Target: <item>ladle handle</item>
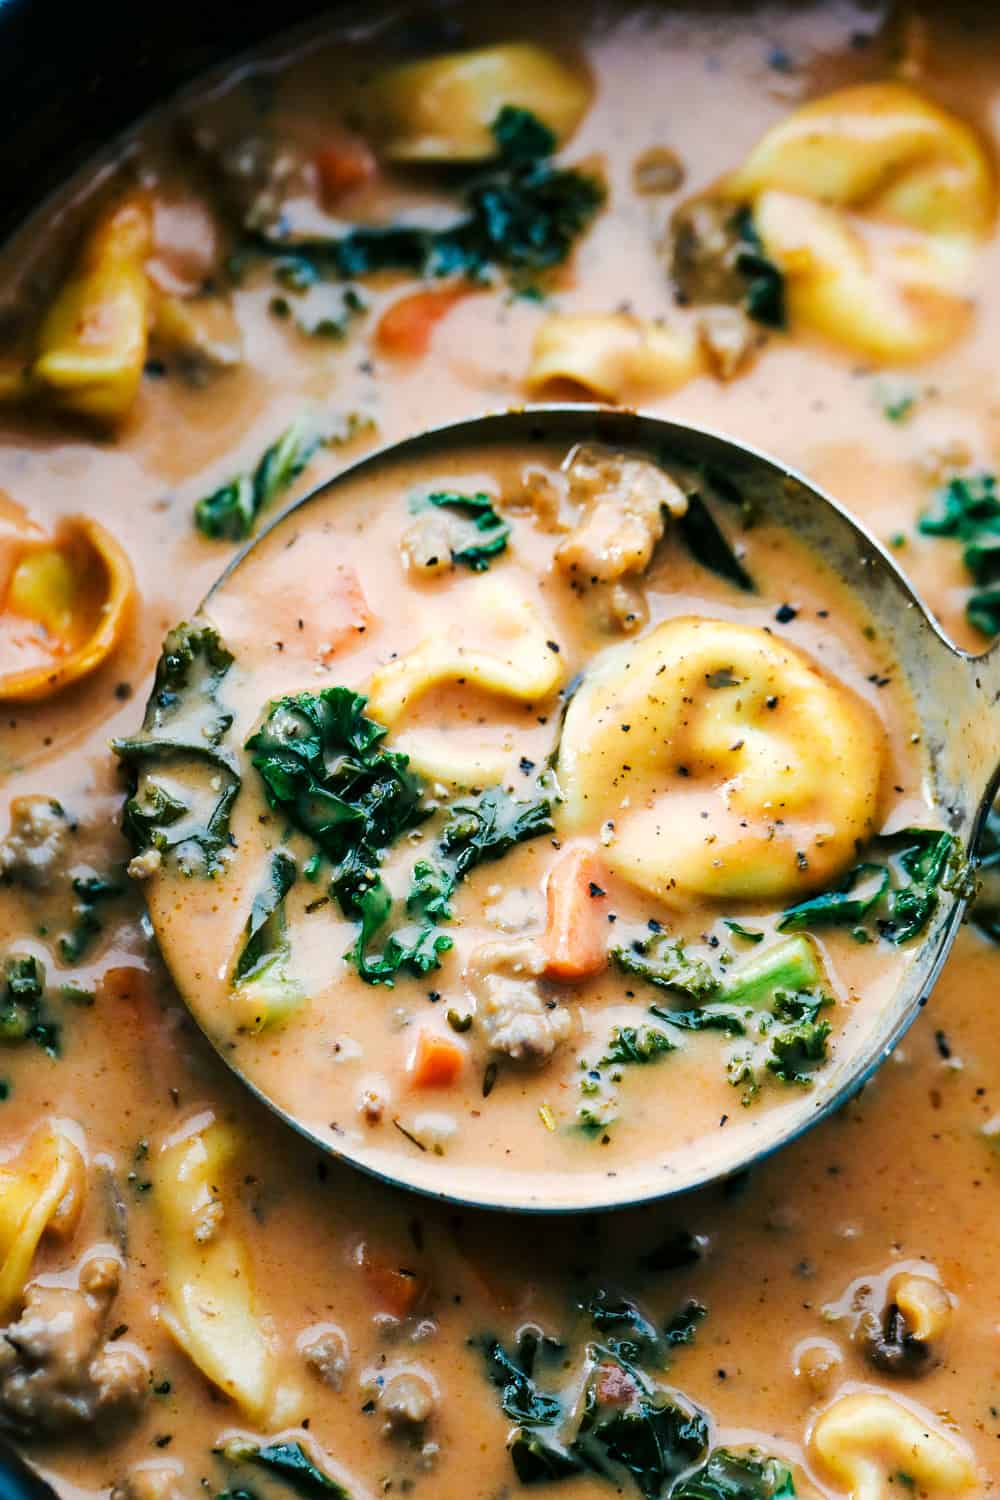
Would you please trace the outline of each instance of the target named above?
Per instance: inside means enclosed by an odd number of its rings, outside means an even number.
[[[968,726],[973,742],[969,749],[975,751],[975,763],[981,770],[980,783],[975,792],[980,802],[993,798],[1000,790],[1000,685],[1000,637],[982,655],[970,659],[969,664],[981,712],[975,724]]]

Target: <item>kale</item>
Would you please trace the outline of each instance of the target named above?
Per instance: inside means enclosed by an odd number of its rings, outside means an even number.
[[[651,1362],[663,1363],[665,1347],[659,1331],[632,1301],[626,1298],[612,1299],[606,1291],[600,1289],[590,1300],[581,1304],[581,1308],[588,1318],[594,1331],[599,1334],[603,1345],[623,1364],[633,1365]]]
[[[688,1345],[694,1342],[698,1325],[707,1315],[707,1307],[692,1298],[672,1317],[664,1328],[663,1337],[668,1349]]]
[[[487,1377],[498,1390],[501,1408],[507,1416],[524,1427],[553,1426],[562,1420],[563,1412],[559,1398],[540,1392],[534,1378],[534,1370],[540,1344],[539,1335],[532,1329],[526,1329],[520,1334],[514,1355],[508,1354],[498,1339],[487,1339],[483,1345]]]
[[[121,895],[124,888],[120,883],[92,873],[72,875],[71,888],[75,899],[73,911],[74,920],[72,928],[58,938],[59,954],[65,962],[71,964],[78,963],[85,955],[94,939],[103,928],[96,911],[100,905]]]
[[[409,770],[408,757],[381,746],[387,730],[364,714],[366,699],[340,686],[314,693],[306,692],[272,702],[263,727],[247,741],[254,765],[263,779],[269,804],[314,841],[333,867],[331,889],[346,917],[358,923],[358,936],[349,954],[365,982],[390,984],[400,971],[419,976],[435,968],[453,941],[435,925],[451,917],[450,901],[456,887],[477,864],[499,858],[518,842],[552,830],[549,801],[517,802],[499,787],[488,788],[474,799],[452,805],[431,858],[415,862],[406,906],[408,919],[391,931],[380,954],[372,954],[370,948],[393,915],[392,896],[378,872],[392,845],[430,816],[421,780]]]
[[[699,1002],[711,998],[719,988],[719,981],[708,962],[704,958],[690,956],[681,940],[672,938],[667,933],[655,933],[648,939],[637,941],[626,947],[616,947],[610,951],[610,956],[624,972],[641,978],[657,987],[679,993]]]
[[[771,328],[784,329],[787,325],[784,277],[779,267],[766,256],[749,207],[739,210],[733,221],[737,239],[733,266],[746,283],[743,305],[748,317]]]
[[[543,1437],[535,1431],[518,1429],[512,1438],[509,1449],[512,1462],[519,1481],[524,1485],[553,1482],[579,1474],[584,1470],[579,1458],[557,1441]]]
[[[645,1064],[676,1050],[676,1045],[664,1032],[649,1026],[637,1027],[615,1027],[611,1032],[606,1051],[593,1067],[585,1067],[579,1082],[582,1099],[577,1112],[577,1122],[585,1131],[596,1133],[606,1131],[616,1118],[617,1100],[610,1086],[622,1080],[621,1068],[628,1065]],[[605,1073],[604,1069],[610,1069],[610,1083]]]
[[[354,286],[334,287],[326,285],[317,286],[314,292],[307,289],[317,281],[314,274],[311,283],[307,281],[303,287],[294,286],[291,277],[286,276],[283,283],[297,295],[294,302],[281,295],[274,296],[269,303],[269,309],[273,316],[283,320],[293,320],[298,331],[308,337],[343,341],[347,336],[351,323],[366,312],[368,305]]]
[[[517,272],[540,270],[562,263],[605,199],[601,183],[591,175],[555,166],[550,158],[556,142],[550,132],[528,112],[504,106],[491,127],[498,145],[497,160],[467,179],[461,193],[465,215],[444,229],[410,224],[376,228],[360,227],[337,239],[314,240],[296,247],[295,261],[311,263],[319,276],[325,272],[347,278],[393,268],[424,276],[460,275],[483,280],[494,266]],[[256,241],[260,250],[287,254],[286,242],[265,238]]]
[[[502,788],[494,785],[472,799],[455,802],[450,808],[431,857],[415,862],[405,908],[411,919],[389,935],[381,956],[370,957],[367,946],[392,913],[388,893],[373,895],[363,915],[362,930],[353,955],[361,977],[372,983],[390,983],[400,969],[412,974],[423,975],[439,965],[439,955],[452,947],[452,940],[435,925],[452,917],[451,900],[456,888],[477,865],[499,859],[517,844],[552,831],[551,804],[547,796],[524,801],[513,798]]]
[[[890,872],[886,866],[866,862],[853,867],[836,886],[787,910],[777,924],[779,932],[792,931],[827,926],[857,926],[885,896],[890,883]]]
[[[615,1027],[611,1034],[606,1052],[600,1060],[599,1066],[646,1064],[667,1053],[676,1050],[676,1046],[665,1033],[655,1028],[644,1027]]]
[[[678,1393],[667,1393],[626,1362],[615,1361],[634,1384],[635,1394],[627,1405],[605,1402],[600,1398],[604,1364],[597,1364],[589,1377],[583,1396],[582,1413],[572,1449],[587,1468],[617,1483],[622,1472],[627,1473],[645,1500],[659,1500],[679,1477],[705,1456],[708,1443],[708,1424],[703,1414]]]
[[[282,950],[284,939],[283,906],[285,898],[295,881],[297,873],[294,859],[285,851],[277,850],[272,854],[267,883],[254,899],[244,932],[244,941],[234,972],[235,979],[239,982],[259,973],[261,966],[273,962],[274,955]]]
[[[1000,580],[1000,497],[995,476],[991,472],[952,477],[939,491],[937,509],[920,517],[919,530],[926,535],[956,539],[963,544],[963,563],[976,585],[995,585],[982,588],[970,595],[966,605],[966,615],[972,625],[990,638],[1000,633],[1000,588],[994,587]]]
[[[794,1500],[796,1493],[790,1470],[778,1459],[764,1456],[752,1449],[745,1453],[735,1454],[723,1448],[713,1450],[706,1464],[683,1480],[671,1492],[671,1500]]]
[[[932,829],[909,828],[877,840],[876,849],[886,851],[884,864],[868,862],[854,867],[832,891],[823,893],[785,911],[777,925],[780,932],[829,925],[849,925],[863,941],[868,937],[862,921],[871,915],[879,935],[897,946],[923,933],[937,908],[941,890],[951,888],[960,878],[958,841],[951,833]]]
[[[265,1444],[259,1444],[243,1438],[234,1438],[225,1443],[219,1451],[224,1458],[233,1463],[249,1463],[261,1467],[286,1484],[305,1500],[352,1500],[350,1493],[337,1481],[320,1469],[298,1442],[283,1441]]]
[[[734,1055],[727,1066],[730,1082],[735,1086],[746,1086],[742,1102],[749,1103],[760,1090],[759,1067],[764,1068],[784,1084],[808,1086],[818,1066],[827,1060],[831,1023],[819,1018],[820,1012],[833,1001],[826,994],[792,993],[778,990],[773,996],[770,1009],[755,1014],[752,1032],[756,1040],[749,1048]]]
[[[4,962],[3,993],[0,1003],[0,1041],[9,1042],[32,1041],[51,1057],[58,1057],[60,1050],[60,1034],[58,1025],[45,1017],[43,1009],[45,993],[45,967],[32,955],[21,957],[10,957]]]
[[[750,929],[734,919],[723,919],[724,925],[739,938],[755,945],[763,941],[765,934],[761,929]]]
[[[464,522],[463,535],[458,545],[451,548],[451,558],[454,563],[463,565],[476,572],[486,571],[495,556],[506,550],[511,528],[496,510],[487,494],[479,492],[472,495],[439,491],[428,494],[418,505],[418,510],[430,506],[448,509]]]
[[[315,693],[306,691],[271,702],[263,726],[245,742],[263,782],[268,804],[313,840],[333,867],[331,887],[346,917],[361,921],[377,899],[389,897],[377,872],[393,843],[426,817],[420,780],[409,769],[408,757],[381,746],[388,730],[365,715],[366,698],[338,685]]]
[[[249,536],[261,511],[292,484],[304,470],[324,440],[316,425],[300,416],[264,452],[253,471],[235,477],[218,489],[198,501],[194,510],[195,524],[205,537],[235,541],[244,540]]]
[[[710,509],[698,492],[689,492],[687,511],[675,522],[681,539],[694,559],[704,567],[729,581],[743,591],[755,592],[755,582],[743,566]]]
[[[229,818],[242,781],[233,755],[223,744],[233,716],[219,705],[218,692],[234,659],[211,626],[185,623],[168,633],[155,674],[154,686],[138,736],[112,741],[112,748],[129,770],[128,795],[123,811],[122,827],[137,855],[149,851],[173,855],[184,873],[212,873],[219,867],[221,851],[230,843]]]

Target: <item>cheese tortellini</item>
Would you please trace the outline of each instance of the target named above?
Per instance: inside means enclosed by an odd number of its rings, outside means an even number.
[[[575,129],[589,104],[590,90],[585,79],[545,49],[532,43],[519,42],[451,53],[381,71],[366,87],[360,101],[360,118],[390,160],[475,162],[495,156],[498,147],[491,128],[504,106],[528,110],[562,141]]]
[[[239,1142],[235,1133],[209,1113],[190,1122],[187,1132],[167,1142],[154,1162],[154,1185],[164,1254],[169,1305],[161,1314],[174,1339],[208,1379],[258,1422],[273,1416],[276,1397],[274,1352],[256,1312],[247,1247],[231,1220],[232,1202],[229,1191]]]
[[[790,322],[812,329],[856,352],[883,361],[905,361],[929,356],[959,335],[967,317],[966,295],[976,252],[990,229],[995,205],[994,173],[987,152],[974,130],[903,82],[886,82],[849,87],[808,103],[765,134],[740,168],[722,179],[713,194],[749,206],[765,253],[784,273]]]
[[[864,1390],[840,1397],[816,1420],[810,1443],[817,1460],[834,1481],[845,1488],[851,1500],[883,1500],[890,1492],[892,1477],[902,1473],[925,1494],[936,1498],[960,1494],[976,1483],[976,1470],[963,1444],[943,1433],[911,1407],[884,1393]]]
[[[590,314],[551,314],[539,326],[526,379],[530,389],[538,393],[555,380],[570,382],[602,401],[618,403],[631,394],[651,396],[668,394],[702,371],[703,357],[694,332],[683,326],[643,320],[626,313]]]
[[[469,587],[468,609],[462,616],[462,625],[431,634],[415,649],[373,674],[368,687],[368,713],[392,729],[420,699],[436,688],[455,683],[525,705],[545,700],[559,688],[563,678],[563,665],[551,632],[535,605],[499,579],[478,580]],[[481,734],[470,747],[452,725],[447,733],[421,728],[395,735],[396,745],[409,754],[417,770],[458,785],[475,785],[501,774],[510,753],[507,747],[483,744]]]
[[[556,770],[564,796],[562,826],[575,831],[608,826],[607,862],[630,882],[676,907],[696,898],[786,898],[829,883],[855,856],[858,845],[874,832],[879,805],[885,737],[872,710],[848,688],[825,677],[800,651],[759,628],[694,617],[666,620],[640,640],[608,651],[572,699],[566,717]]]
[[[21,1298],[38,1245],[46,1231],[68,1238],[78,1222],[86,1189],[86,1168],[81,1153],[62,1125],[54,1121],[40,1128],[15,1160],[0,1166],[0,1318],[8,1318]]]

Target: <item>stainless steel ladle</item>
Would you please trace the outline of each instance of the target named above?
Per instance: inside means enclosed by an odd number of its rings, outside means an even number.
[[[747,497],[810,545],[859,598],[904,673],[918,716],[927,759],[930,794],[943,822],[970,855],[1000,778],[1000,648],[975,658],[949,643],[886,551],[853,517],[810,482],[777,460],[722,435],[649,415],[574,404],[525,408],[443,426],[371,454],[300,500],[236,557],[221,581],[229,583],[248,553],[274,528],[298,519],[315,500],[391,464],[490,445],[574,444],[597,442],[644,453],[655,460],[707,466],[728,476]],[[271,1100],[242,1072],[243,1081],[288,1122],[327,1151],[392,1182],[438,1197],[477,1206],[535,1211],[589,1211],[671,1196],[744,1169],[782,1146],[842,1105],[870,1076],[899,1041],[928,998],[964,915],[966,892],[949,891],[943,897],[896,992],[855,1047],[820,1074],[798,1113],[764,1112],[753,1149],[714,1150],[710,1160],[693,1159],[668,1170],[657,1160],[609,1173],[604,1159],[591,1175],[536,1178],[526,1162],[499,1173],[453,1178],[440,1158],[380,1154],[335,1135],[323,1135]],[[224,1046],[219,1053],[231,1068],[234,1060]]]

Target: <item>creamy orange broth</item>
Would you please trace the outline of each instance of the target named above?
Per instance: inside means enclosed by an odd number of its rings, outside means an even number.
[[[272,851],[285,847],[302,867],[316,848],[308,834],[291,834],[283,808],[270,810],[250,752],[240,757],[243,782],[231,819],[234,852],[211,880],[185,874],[183,861],[167,853],[145,888],[164,957],[202,1025],[227,1058],[315,1136],[387,1172],[398,1158],[423,1186],[493,1202],[511,1190],[542,1205],[581,1203],[591,1175],[620,1177],[612,1195],[626,1200],[641,1190],[630,1169],[656,1164],[668,1179],[697,1155],[749,1153],[774,1112],[799,1119],[818,1107],[811,1090],[772,1081],[759,1062],[760,1094],[741,1109],[725,1066],[748,1042],[717,1033],[675,1033],[647,1011],[665,993],[607,963],[602,953],[648,938],[650,919],[689,942],[695,952],[738,968],[783,939],[773,928],[784,907],[829,883],[812,827],[837,830],[839,814],[829,810],[841,769],[817,716],[845,711],[835,700],[807,711],[806,743],[789,715],[813,686],[784,680],[777,667],[774,704],[747,722],[751,746],[772,730],[788,736],[789,753],[822,756],[825,771],[812,826],[798,826],[777,771],[760,846],[738,843],[760,819],[750,810],[730,829],[708,780],[696,781],[697,741],[674,757],[691,763],[669,780],[664,809],[647,808],[626,774],[617,793],[610,786],[579,829],[598,894],[583,893],[583,922],[599,924],[595,973],[575,980],[529,966],[546,948],[546,888],[575,830],[555,793],[550,837],[538,837],[474,871],[454,898],[455,920],[440,928],[455,944],[424,977],[399,973],[393,989],[365,984],[348,958],[356,926],[327,893],[326,875],[298,881],[285,901],[289,975],[302,991],[286,1017],[270,1023],[267,1002],[243,1001],[234,975],[253,898],[267,883]],[[500,785],[523,804],[561,744],[554,775],[572,787],[564,752],[576,722],[555,688],[523,704],[486,691],[475,694],[476,648],[508,649],[494,613],[502,601],[525,601],[543,664],[550,649],[564,687],[609,661],[625,683],[637,649],[603,627],[592,594],[552,563],[566,532],[552,534],[524,501],[541,474],[558,480],[562,451],[541,444],[464,450],[369,470],[291,515],[211,593],[202,611],[237,659],[218,688],[218,699],[235,718],[224,743],[244,744],[274,699],[335,684],[372,694],[368,712],[389,714],[377,673],[404,667],[423,639],[455,640],[465,652],[456,679],[410,700],[384,743],[405,750],[445,808],[471,786]],[[652,640],[665,621],[703,618],[765,629],[764,644],[791,642],[826,672],[823,688],[871,705],[853,727],[846,777],[859,776],[866,743],[886,737],[888,757],[874,795],[881,829],[927,824],[912,716],[873,633],[836,579],[788,533],[764,521],[744,533],[742,560],[760,592],[745,594],[696,563],[671,531],[643,581],[650,619],[635,641]],[[648,847],[674,870],[684,824],[675,806],[686,798],[701,846],[728,856],[742,881],[799,848],[785,901],[653,896],[613,862],[616,836],[665,820]],[[413,525],[411,498],[441,491],[495,496],[513,528],[505,552],[479,575],[459,567],[432,579],[405,565],[399,542]],[[826,929],[820,950],[834,991],[832,1056],[813,1076],[820,1087],[897,985],[912,949],[858,944],[845,931]],[[645,1025],[668,1037],[677,1051],[654,1065],[621,1068],[614,1088],[600,1061],[617,1027]],[[389,886],[404,897],[413,860],[433,856],[433,836],[417,830],[396,842],[385,868]],[[456,1053],[460,1073],[451,1085],[424,1083],[413,1059],[426,1038],[443,1038]],[[544,1008],[521,1021],[522,997],[500,994],[495,1018],[481,979],[494,972],[522,985]],[[607,1130],[582,1129],[592,1068],[612,1100]],[[711,715],[726,689],[703,685],[712,665],[692,679],[689,700]],[[723,915],[769,934],[756,949],[727,930]],[[625,748],[638,769],[642,723],[635,722]],[[774,615],[787,597],[796,600],[796,621],[778,625]],[[569,1034],[549,1039],[548,1016],[564,1019]],[[448,785],[449,753],[457,756],[458,791]],[[343,597],[357,623],[339,619]]]
[[[497,1334],[509,1348],[525,1323],[571,1341],[573,1370],[581,1358],[573,1304],[600,1289],[635,1299],[660,1326],[692,1297],[708,1308],[692,1342],[675,1348],[666,1381],[710,1414],[712,1445],[757,1446],[794,1466],[798,1494],[848,1495],[852,1480],[822,1468],[811,1433],[840,1397],[861,1390],[894,1397],[975,1463],[970,1495],[997,1489],[997,1256],[991,1231],[997,1162],[984,1128],[1000,1108],[991,995],[998,981],[998,954],[974,928],[963,935],[924,1016],[859,1099],[752,1175],[663,1208],[549,1222],[439,1209],[330,1163],[279,1125],[229,1077],[180,1005],[144,930],[140,895],[116,897],[101,910],[102,933],[78,966],[61,963],[53,940],[68,924],[64,882],[41,892],[0,888],[5,950],[44,958],[52,987],[69,980],[96,994],[93,1006],[50,1000],[64,1036],[59,1061],[27,1043],[4,1048],[3,1142],[13,1161],[40,1119],[62,1120],[88,1166],[82,1214],[70,1235],[43,1238],[30,1274],[72,1289],[82,1257],[103,1246],[123,1267],[107,1330],[150,1371],[148,1395],[117,1433],[99,1444],[88,1429],[23,1444],[64,1495],[104,1493],[140,1465],[166,1465],[152,1494],[287,1493],[259,1469],[236,1469],[212,1452],[232,1431],[300,1440],[357,1497],[411,1488],[444,1500],[518,1493],[506,1442],[510,1427],[470,1339]],[[382,440],[520,398],[541,308],[500,291],[464,298],[436,330],[430,355],[409,365],[371,356],[363,323],[344,346],[303,342],[269,314],[270,276],[252,270],[234,298],[247,352],[242,367],[195,389],[173,374],[144,378],[133,415],[111,440],[56,418],[4,412],[0,483],[12,503],[48,532],[60,516],[84,511],[108,524],[137,569],[139,604],[120,648],[101,670],[56,698],[2,715],[6,796],[55,795],[78,822],[70,862],[108,872],[128,857],[115,828],[122,788],[107,741],[134,728],[165,630],[195,608],[230,556],[191,527],[191,504],[255,459],[306,403],[375,414]],[[597,87],[566,156],[601,155],[612,193],[558,290],[566,310],[613,311],[625,298],[645,317],[669,312],[669,295],[653,244],[663,203],[633,196],[632,163],[647,146],[670,145],[685,166],[685,193],[707,187],[800,100],[846,82],[884,78],[901,56],[915,81],[995,140],[997,40],[988,21],[917,17],[907,31],[868,7],[828,5],[747,13],[552,7],[544,29],[529,7],[488,20],[463,11],[460,41],[572,32]],[[899,557],[955,638],[979,647],[962,616],[967,584],[956,547],[916,535],[913,521],[930,500],[926,461],[945,444],[963,444],[969,466],[990,468],[999,436],[993,391],[1000,250],[991,238],[978,257],[978,291],[965,337],[908,376],[917,399],[907,421],[886,420],[881,372],[801,336],[772,339],[750,370],[726,385],[702,375],[653,407],[771,448],[847,501],[882,538],[905,534]],[[267,1414],[249,1417],[198,1374],[166,1330],[169,1274],[154,1181],[166,1142],[209,1123],[206,1112],[233,1125],[242,1148],[226,1184],[226,1225],[245,1241],[254,1305],[284,1393]],[[916,1270],[942,1283],[951,1313],[918,1374],[874,1368],[839,1312],[860,1277],[883,1299],[887,1278]],[[272,125],[314,138],[334,118],[339,78],[358,74],[358,53],[337,39],[274,51]],[[4,276],[60,280],[62,244],[107,178],[107,163],[76,184],[10,247]],[[416,1439],[385,1436],[378,1380],[406,1370],[422,1375],[434,1406]],[[963,1492],[907,1473],[913,1456],[887,1441],[864,1497]],[[332,1323],[349,1350],[339,1391],[316,1377],[298,1348]],[[676,1055],[626,1084],[634,1106],[672,1070]],[[607,1481],[585,1476],[562,1482],[567,1496],[614,1493]],[[333,473],[346,455],[322,450],[303,484]],[[151,123],[147,159],[162,162],[167,125]],[[396,293],[389,277],[366,291],[374,304]],[[169,180],[184,184],[186,167],[171,163]]]

